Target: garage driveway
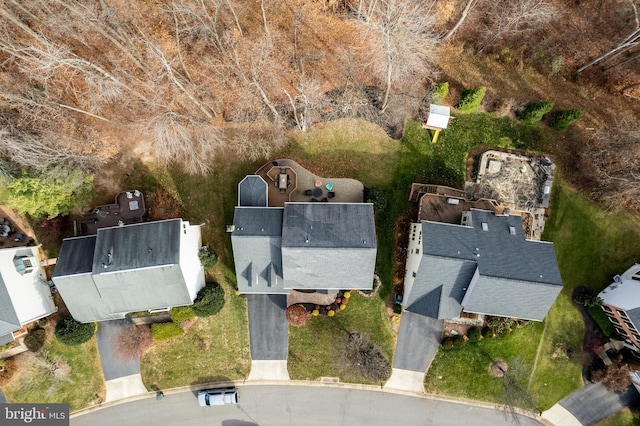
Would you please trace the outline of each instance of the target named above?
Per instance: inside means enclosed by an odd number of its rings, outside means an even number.
[[[390,388],[418,392],[424,392],[424,375],[438,350],[440,343],[444,325],[444,321],[405,311],[402,315],[392,366],[392,375],[385,385],[385,388]]]
[[[290,380],[287,369],[288,347],[288,324],[286,318],[286,295],[267,295],[249,294],[247,297],[250,339],[250,349],[252,361],[251,371],[249,376],[249,380]]]
[[[139,356],[132,359],[124,359],[117,354],[112,344],[112,340],[119,332],[125,328],[133,325],[129,316],[124,319],[118,320],[102,321],[98,323],[98,329],[96,334],[100,358],[102,366],[106,389],[106,402],[113,401],[136,395],[144,394],[148,392],[141,379]]]
[[[640,396],[634,386],[630,385],[625,395],[618,392],[610,392],[600,383],[596,384],[588,384],[562,399],[559,403],[543,414],[542,416],[556,425],[562,425],[579,424],[585,426],[592,425],[614,414],[628,406],[637,406],[640,402]],[[561,418],[557,414],[564,412],[565,416]]]

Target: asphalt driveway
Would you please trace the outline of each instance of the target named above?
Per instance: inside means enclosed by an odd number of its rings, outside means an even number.
[[[398,369],[424,373],[432,361],[439,347],[443,330],[444,321],[405,311],[402,315],[395,352],[393,360],[393,368]]]
[[[139,358],[129,359],[124,359],[118,356],[112,344],[112,339],[122,330],[133,325],[130,318],[129,317],[119,320],[103,321],[99,322],[96,337],[105,381],[140,373],[140,367]]]
[[[628,389],[626,394],[622,394],[618,392],[610,392],[600,383],[596,384],[589,384],[562,399],[559,404],[572,414],[582,425],[587,426],[592,425],[616,413],[626,407],[640,405],[640,396],[635,388],[631,385]]]
[[[285,314],[286,308],[286,295],[265,295],[249,294],[247,295],[250,341],[250,350],[252,360],[287,360],[288,356],[288,325]]]
[[[98,329],[96,335],[98,345],[98,349],[104,376],[106,389],[106,401],[108,402],[125,398],[130,396],[143,394],[148,392],[141,380],[139,356],[132,359],[124,358],[118,355],[114,348],[113,342],[119,332],[124,329],[133,325],[130,317],[128,316],[124,319],[118,320],[102,321],[98,323]]]

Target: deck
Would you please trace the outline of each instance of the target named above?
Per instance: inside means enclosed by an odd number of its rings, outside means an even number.
[[[79,235],[93,235],[97,234],[97,230],[101,228],[137,223],[141,223],[147,211],[143,193],[136,190],[120,192],[115,199],[116,203],[98,206],[88,213],[84,214],[83,220],[79,223],[74,232]]]
[[[364,199],[364,187],[362,183],[354,179],[342,178],[329,178],[321,177],[310,172],[293,160],[285,159],[279,159],[266,164],[256,171],[256,174],[262,177],[268,185],[268,207],[283,207],[286,202],[311,202],[315,201],[322,202],[347,203],[362,203]],[[284,192],[280,181],[282,175],[286,175],[287,186]]]

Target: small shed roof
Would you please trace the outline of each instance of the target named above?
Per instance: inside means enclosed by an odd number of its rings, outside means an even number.
[[[450,107],[439,105],[434,104],[430,104],[428,117],[427,118],[427,122],[425,123],[425,127],[430,128],[446,129],[449,121],[451,117],[450,112]]]

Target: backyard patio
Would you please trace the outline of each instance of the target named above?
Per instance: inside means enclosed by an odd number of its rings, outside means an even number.
[[[294,161],[287,159],[279,159],[266,164],[257,170],[255,174],[261,176],[268,185],[268,207],[283,207],[285,202],[315,202],[362,203],[364,198],[364,187],[362,183],[354,179],[342,178],[326,178],[315,175]]]

